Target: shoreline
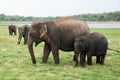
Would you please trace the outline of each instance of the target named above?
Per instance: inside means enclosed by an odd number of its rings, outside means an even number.
[[[103,22],[97,21],[84,21],[88,24],[120,24],[120,21],[107,21]]]
[[[0,25],[4,25],[3,26],[11,24],[17,24],[15,25],[24,24],[30,24],[34,21],[0,21]],[[103,21],[99,22],[101,21],[84,21],[88,24],[120,24],[120,21],[107,21],[101,22]]]

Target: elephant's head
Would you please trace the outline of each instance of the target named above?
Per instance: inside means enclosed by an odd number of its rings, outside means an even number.
[[[45,36],[47,32],[47,25],[43,23],[38,22],[34,22],[31,26],[31,28],[28,34],[28,39],[27,44],[28,42],[28,47],[32,60],[32,61],[35,65],[36,62],[33,49],[33,43],[35,42],[36,47],[39,43],[40,43],[45,40]]]
[[[87,50],[88,46],[89,48],[90,43],[89,38],[86,37],[88,36],[84,36],[82,37],[76,38],[75,40],[74,47],[75,51],[79,52],[83,52],[83,51]]]
[[[25,25],[21,27],[18,27],[19,36],[18,39],[18,44],[20,44],[22,36],[23,37],[25,38],[24,43],[25,44],[27,44],[27,40],[26,40],[28,36],[29,26],[27,25]]]

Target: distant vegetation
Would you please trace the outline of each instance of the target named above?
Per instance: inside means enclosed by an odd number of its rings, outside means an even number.
[[[79,15],[67,16],[68,17],[75,19],[87,21],[120,21],[120,11],[116,11],[114,12],[105,13],[97,14],[83,14]],[[36,21],[34,20],[44,21],[56,19],[61,17],[33,17],[31,16],[27,17],[15,15],[16,16],[9,16],[4,14],[0,14],[0,21]]]

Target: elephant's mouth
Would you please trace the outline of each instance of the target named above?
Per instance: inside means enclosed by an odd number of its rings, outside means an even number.
[[[36,39],[35,42],[35,47],[43,41],[39,39]]]

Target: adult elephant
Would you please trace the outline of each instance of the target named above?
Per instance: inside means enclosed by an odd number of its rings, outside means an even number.
[[[27,44],[28,35],[29,29],[30,28],[29,25],[23,25],[22,27],[18,27],[19,36],[18,39],[18,44],[20,44],[22,36],[24,39],[24,44]]]
[[[17,35],[16,30],[16,25],[11,24],[11,25],[8,26],[9,31],[9,35],[13,35],[14,32],[14,35]]]
[[[88,33],[89,33],[89,29],[86,23],[82,21],[70,19],[71,18],[62,18],[60,19],[59,19],[51,21],[44,22],[42,23],[38,22],[34,22],[31,26],[31,30],[29,31],[28,40],[28,48],[32,59],[32,63],[36,64],[36,60],[34,55],[33,46],[33,42],[39,43],[43,41],[45,42],[43,55],[42,62],[42,63],[46,63],[49,55],[52,50],[52,53],[54,58],[55,64],[59,64],[60,63],[59,58],[59,50],[68,51],[73,51],[74,49],[74,45],[75,37],[79,35],[84,35]]]

